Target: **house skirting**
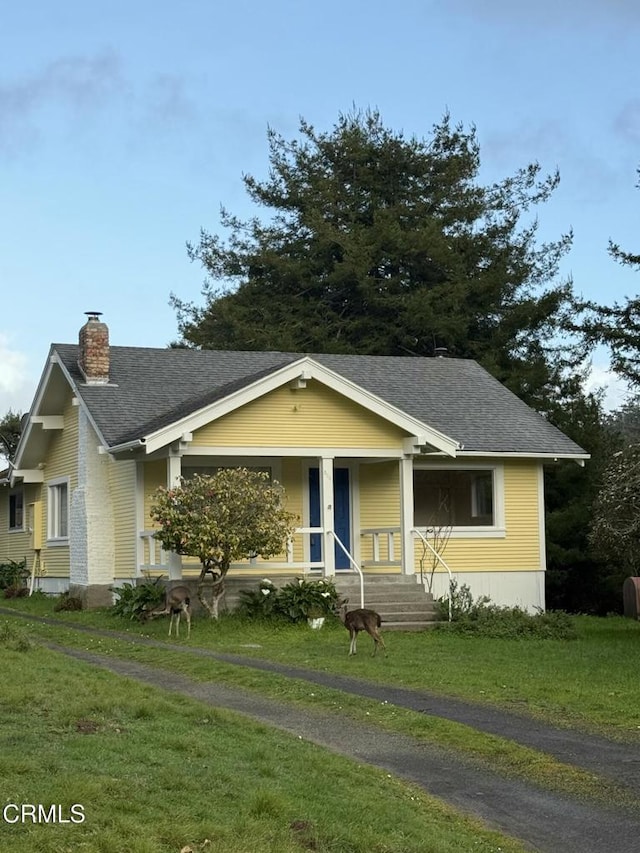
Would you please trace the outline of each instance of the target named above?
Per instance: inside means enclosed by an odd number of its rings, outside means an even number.
[[[474,601],[483,596],[487,596],[494,605],[514,607],[519,606],[531,612],[545,609],[545,571],[527,571],[455,572],[453,576],[459,590],[464,585],[468,586]],[[446,596],[449,588],[449,576],[442,572],[436,572],[433,577],[432,591],[435,599]]]

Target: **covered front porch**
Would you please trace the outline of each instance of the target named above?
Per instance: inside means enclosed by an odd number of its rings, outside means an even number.
[[[311,575],[330,578],[351,574],[361,578],[382,574],[414,576],[423,569],[423,561],[416,559],[415,540],[420,539],[422,553],[424,533],[414,527],[413,457],[405,454],[348,455],[343,452],[339,455],[310,455],[246,456],[207,458],[190,453],[172,454],[164,460],[140,463],[139,477],[146,523],[137,533],[137,575],[163,573],[173,581],[198,573],[200,567],[195,562],[162,549],[149,522],[148,510],[157,486],[172,487],[195,473],[201,474],[232,465],[268,471],[273,480],[282,484],[287,507],[300,520],[283,553],[267,561],[254,554],[232,565],[229,575],[246,577]]]

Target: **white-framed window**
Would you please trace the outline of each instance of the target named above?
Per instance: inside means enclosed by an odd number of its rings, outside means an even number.
[[[53,541],[67,541],[69,534],[69,482],[68,478],[62,478],[53,480],[48,483],[48,540]]]
[[[21,489],[12,491],[9,496],[9,531],[22,531],[24,528],[24,494]]]
[[[421,529],[449,527],[454,535],[500,535],[504,533],[504,480],[502,466],[481,465],[455,466],[425,464],[414,467],[414,525]]]

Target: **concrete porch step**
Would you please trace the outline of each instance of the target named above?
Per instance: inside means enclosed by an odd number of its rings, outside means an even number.
[[[377,611],[381,617],[383,630],[394,630],[417,631],[433,626],[438,620],[433,601],[433,596],[426,593],[423,586],[419,584],[415,576],[387,575],[366,575],[364,581],[364,606]],[[341,596],[348,599],[350,609],[355,609],[360,606],[360,580],[352,575],[348,577],[336,575],[336,586]]]

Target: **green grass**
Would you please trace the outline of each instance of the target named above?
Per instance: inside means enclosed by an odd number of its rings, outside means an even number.
[[[342,853],[457,853],[461,850],[518,852],[524,849],[516,842],[459,815],[417,789],[382,772],[367,769],[306,742],[186,698],[163,694],[161,690],[123,679],[29,642],[27,630],[13,621],[4,624],[0,640],[3,669],[3,689],[0,701],[0,773],[3,803],[59,805],[62,816],[69,817],[72,804],[82,807],[83,824],[65,824],[0,821],[0,846],[15,853],[85,851],[104,853],[168,853],[186,848],[231,853],[289,853],[312,850]]]
[[[357,657],[348,658],[348,634],[338,623],[326,625],[321,631],[311,631],[305,626],[272,626],[224,618],[217,623],[205,618],[194,618],[191,645],[323,670],[354,675],[383,683],[422,688],[440,693],[505,707],[561,725],[597,731],[614,738],[632,741],[640,740],[640,663],[636,652],[640,642],[640,623],[620,617],[574,617],[579,637],[575,640],[518,640],[457,636],[442,632],[386,633],[387,656],[370,657],[371,641],[366,635],[359,639]],[[166,639],[167,625],[161,621],[144,625],[116,618],[103,611],[55,614],[62,624],[70,622]],[[5,604],[27,612],[52,614],[50,601],[20,599]]]
[[[638,739],[638,680],[628,666],[638,639],[638,625],[625,619],[577,619],[578,641],[491,640],[428,632],[421,634],[387,634],[388,656],[370,657],[371,640],[363,636],[357,658],[347,657],[348,636],[339,623],[312,632],[306,625],[276,627],[227,618],[217,623],[204,618],[195,620],[191,640],[172,641],[177,652],[133,644],[116,636],[102,637],[64,628],[74,622],[123,631],[134,637],[142,635],[166,641],[166,621],[142,625],[96,611],[87,613],[58,614],[53,627],[31,622],[28,629],[35,635],[69,645],[177,671],[196,680],[216,680],[303,705],[344,713],[354,718],[466,753],[468,757],[506,773],[536,781],[541,785],[583,797],[629,802],[627,794],[591,774],[563,764],[547,755],[455,723],[280,676],[183,653],[198,646],[213,651],[265,657],[272,660],[333,672],[341,672],[385,683],[421,687],[497,705],[557,722],[632,740]],[[22,602],[20,606],[43,614],[51,612],[50,602]]]

